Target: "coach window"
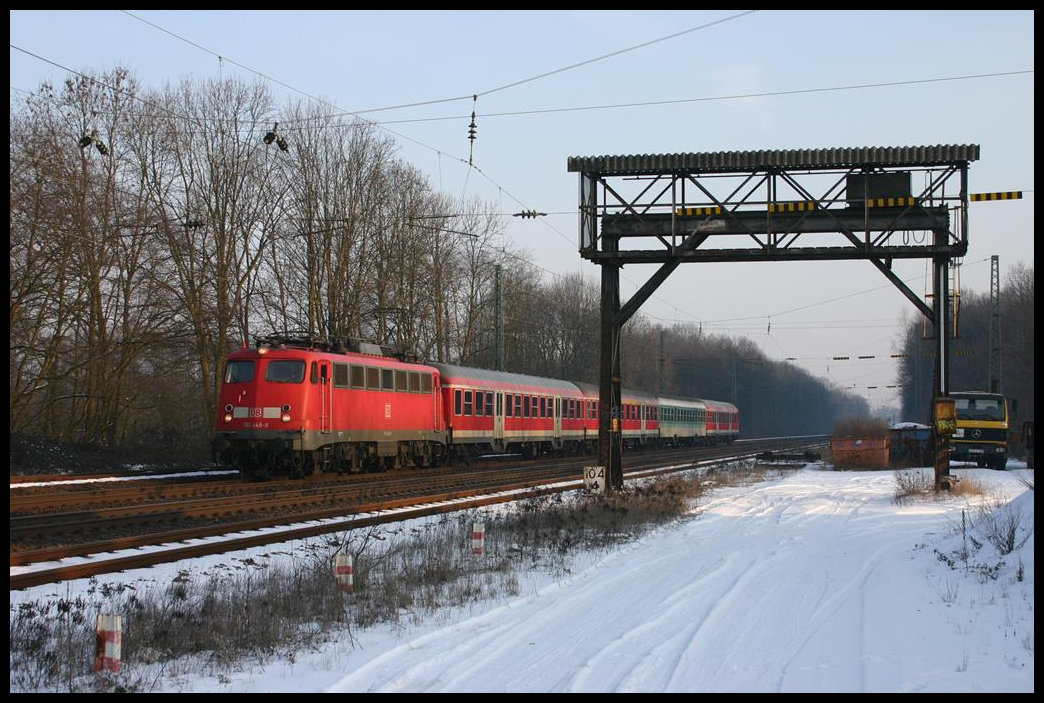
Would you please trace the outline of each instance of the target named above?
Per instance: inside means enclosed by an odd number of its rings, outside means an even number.
[[[349,372],[347,364],[339,363],[334,363],[334,378],[333,382],[335,387],[346,388],[349,384]]]
[[[462,391],[459,389],[454,389],[454,414],[458,416],[462,414]]]
[[[304,381],[305,373],[305,362],[298,360],[272,360],[267,363],[266,367],[265,380],[270,382],[279,383],[300,383]]]
[[[408,376],[406,371],[402,370],[394,370],[395,382],[395,390],[398,392],[409,392],[408,383]]]
[[[253,381],[255,372],[255,366],[253,361],[229,361],[226,366],[224,379],[226,383],[240,383]]]
[[[464,415],[468,416],[472,415],[472,390],[464,390]]]
[[[365,367],[366,375],[366,390],[380,390],[380,369],[373,367]]]
[[[474,400],[475,404],[475,416],[482,416],[486,415],[484,406],[485,400],[485,393],[480,391],[476,391]]]
[[[420,374],[417,372],[409,372],[409,392],[414,393],[420,393]]]
[[[523,417],[526,418],[530,417],[530,396],[524,396],[523,401]]]
[[[521,395],[515,395],[515,407],[516,417],[522,417],[522,399]]]
[[[513,417],[513,395],[508,394],[504,396],[505,402],[505,413],[504,413],[506,417]]]
[[[485,412],[486,416],[493,416],[493,392],[485,392]]]

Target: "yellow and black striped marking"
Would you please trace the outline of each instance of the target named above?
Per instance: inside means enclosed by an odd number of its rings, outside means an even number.
[[[973,202],[1016,199],[1022,199],[1022,191],[1007,191],[1005,192],[979,193],[971,194],[969,199]]]
[[[868,199],[866,202],[866,207],[890,208],[912,206],[917,203],[917,199],[913,197],[884,197]]]
[[[698,207],[688,207],[678,208],[676,214],[680,216],[694,216],[717,215],[721,214],[722,210],[721,206],[702,206]]]
[[[786,212],[809,211],[818,209],[818,204],[814,201],[797,201],[793,202],[787,202],[769,203],[768,208],[768,212]]]

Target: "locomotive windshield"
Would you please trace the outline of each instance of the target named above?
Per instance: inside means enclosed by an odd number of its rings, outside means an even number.
[[[249,382],[254,379],[255,371],[255,365],[253,360],[246,360],[244,361],[229,361],[226,366],[224,379],[226,383],[236,383]]]
[[[265,380],[270,382],[281,383],[299,383],[303,382],[305,375],[305,362],[301,360],[271,360],[267,363],[265,375]]]

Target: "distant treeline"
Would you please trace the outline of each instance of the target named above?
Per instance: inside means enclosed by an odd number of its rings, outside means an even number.
[[[999,279],[999,296],[995,305],[990,295],[971,291],[961,291],[958,299],[956,338],[950,338],[949,356],[950,360],[948,390],[953,391],[1000,391],[1008,397],[1010,406],[1015,410],[1015,427],[1024,419],[1034,418],[1034,268],[1023,264],[1014,264]],[[919,319],[907,323],[901,349],[899,382],[902,386],[903,419],[925,423],[931,420],[931,403],[936,386],[934,378],[936,344],[931,325]]]

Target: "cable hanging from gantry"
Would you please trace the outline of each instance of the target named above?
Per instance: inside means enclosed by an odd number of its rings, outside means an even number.
[[[475,108],[477,104],[477,94],[473,94],[473,110],[471,116],[471,122],[468,129],[468,138],[470,142],[469,151],[469,166],[473,166],[473,148],[477,130]]]

